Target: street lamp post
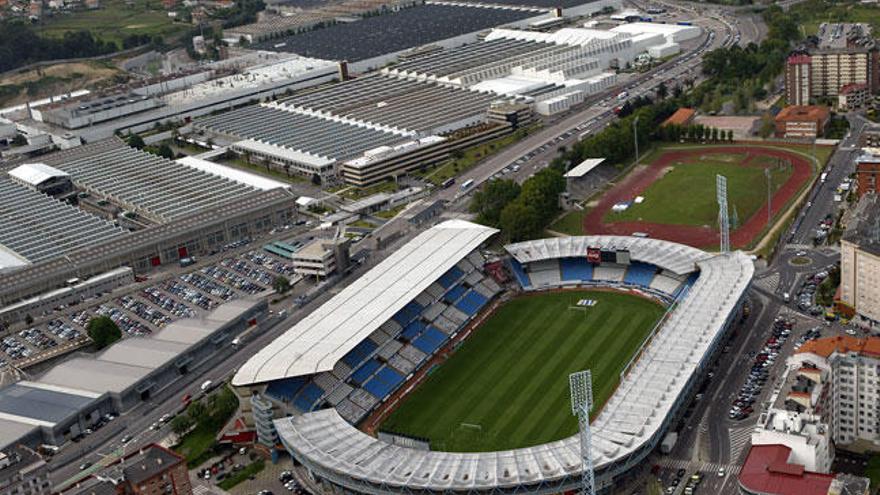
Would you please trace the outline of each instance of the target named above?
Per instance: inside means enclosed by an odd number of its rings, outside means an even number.
[[[768,210],[767,217],[767,224],[769,229],[772,217],[771,197],[772,199],[771,188],[771,177],[769,168],[765,168],[764,171],[767,181],[767,206]]]
[[[639,160],[638,136],[637,131],[637,126],[640,117],[636,116],[633,121],[634,142],[635,148],[635,163],[638,164]]]

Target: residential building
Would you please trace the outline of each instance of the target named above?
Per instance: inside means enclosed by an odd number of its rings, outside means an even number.
[[[7,495],[39,495],[52,493],[52,487],[48,477],[48,466],[39,454],[22,446],[17,446],[4,452],[0,452],[0,493]]]
[[[775,117],[775,124],[776,128],[775,135],[779,138],[803,138],[814,139],[822,136],[827,128],[830,118],[830,113],[827,107],[819,106],[796,106],[792,105],[785,108]]]
[[[125,466],[123,470],[123,478],[118,486],[120,495],[192,495],[192,488],[189,477],[185,458],[166,448],[156,444],[151,444],[125,459]]]
[[[748,455],[738,475],[738,481],[741,492],[752,495],[869,495],[869,479],[841,473],[833,474],[818,473],[810,471],[793,459],[792,449],[787,446],[778,444],[774,445],[757,445],[750,448]]]
[[[820,26],[818,35],[814,43],[802,47],[787,59],[785,75],[787,102],[793,105],[808,105],[812,99],[823,97],[835,97],[841,94],[842,89],[853,84],[864,84],[869,94],[876,94],[880,87],[880,57],[876,42],[871,34],[869,25],[858,23],[825,23]]]
[[[851,216],[840,242],[841,270],[840,290],[838,306],[841,311],[858,317],[863,323],[872,326],[880,321],[880,205],[877,194],[867,193],[859,201]],[[867,178],[863,181],[868,182]]]
[[[841,88],[838,97],[838,108],[842,110],[853,110],[862,107],[870,101],[871,96],[866,83],[852,83],[846,85]]]
[[[857,193],[860,198],[868,194],[877,192],[878,176],[880,173],[880,153],[876,153],[870,149],[864,149],[860,156],[856,160],[856,177]]]
[[[788,57],[786,62],[785,79],[785,90],[786,100],[789,104],[801,106],[810,104],[811,94],[810,72],[811,70],[811,59],[809,55],[804,53],[795,53]]]
[[[828,423],[835,446],[839,448],[877,449],[880,445],[880,411],[877,406],[880,399],[880,337],[858,338],[844,335],[808,341],[788,360],[788,365],[815,369],[829,378],[821,384],[822,390],[816,394],[824,398],[825,409],[817,411]]]

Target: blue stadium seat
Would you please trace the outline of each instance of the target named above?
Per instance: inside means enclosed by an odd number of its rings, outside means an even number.
[[[413,346],[414,346],[427,354],[431,354],[439,348],[447,340],[448,336],[442,332],[430,326],[418,339],[413,342]]]
[[[626,272],[624,279],[624,283],[641,286],[648,287],[656,274],[657,269],[655,265],[648,264],[640,262],[632,262]]]
[[[425,328],[425,324],[417,320],[407,325],[401,333],[401,335],[408,340],[412,340],[419,335],[420,335]]]
[[[369,339],[365,339],[354,348],[342,357],[342,361],[352,368],[356,368],[368,358],[377,347],[375,343]]]
[[[424,308],[418,303],[414,301],[411,301],[393,316],[392,318],[403,327],[420,315]]]
[[[588,262],[585,258],[581,257],[579,258],[563,258],[560,260],[561,274],[562,281],[591,281],[593,278],[593,265]]]
[[[443,288],[447,289],[460,279],[464,275],[463,271],[456,266],[453,266],[452,268],[442,275],[437,281]]]
[[[387,396],[403,383],[404,379],[403,375],[386,366],[379,370],[375,377],[364,385],[364,389],[379,399],[383,399]]]
[[[309,383],[300,393],[293,404],[303,412],[309,412],[312,408],[317,400],[323,395],[324,390],[314,383]]]
[[[529,288],[531,285],[529,278],[518,261],[513,258],[510,258],[510,264],[513,272],[517,280],[523,288]]]
[[[377,360],[371,359],[358,369],[351,375],[352,381],[359,385],[361,385],[369,379],[373,374],[381,365]]]
[[[486,303],[488,299],[474,290],[472,290],[463,296],[456,305],[456,307],[466,313],[467,315],[472,316],[478,312]]]
[[[460,285],[457,285],[448,290],[448,292],[444,295],[444,299],[451,304],[456,302],[463,296],[467,289]]]
[[[281,401],[288,402],[293,400],[296,395],[308,381],[308,377],[294,377],[275,381],[268,383],[266,390],[266,395]]]

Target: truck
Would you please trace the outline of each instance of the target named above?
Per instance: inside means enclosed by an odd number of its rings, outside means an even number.
[[[666,455],[670,454],[674,447],[677,441],[678,437],[678,432],[669,432],[663,439],[661,443],[660,449],[662,453]]]

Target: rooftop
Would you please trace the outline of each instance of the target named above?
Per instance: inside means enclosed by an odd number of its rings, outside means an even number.
[[[842,237],[844,241],[857,245],[859,249],[880,257],[880,196],[874,193],[868,193],[861,197],[851,214],[851,218]],[[858,163],[877,163],[877,157],[873,155],[863,155],[859,158]]]
[[[664,125],[663,126],[672,124],[677,125],[684,125],[691,121],[697,112],[693,109],[689,108],[679,108],[675,113],[668,118],[660,125]]]
[[[739,474],[739,483],[750,493],[755,493],[779,495],[827,495],[829,487],[834,479],[834,475],[809,472],[804,470],[804,466],[788,463],[792,448],[782,445],[760,445],[751,447],[744,464]]]
[[[778,113],[775,119],[777,122],[784,121],[800,121],[809,120],[814,121],[825,120],[829,118],[830,113],[828,108],[823,106],[798,106],[792,105],[786,107]]]
[[[602,158],[590,158],[592,159],[587,159],[582,162],[568,171],[565,175],[566,178],[578,178],[584,176],[597,167],[606,159]]]
[[[12,177],[32,186],[36,186],[50,179],[62,177],[69,177],[69,174],[56,168],[47,165],[43,163],[25,163],[7,172]]]
[[[841,335],[837,336],[822,338],[806,342],[797,352],[799,354],[806,353],[810,353],[818,355],[824,358],[829,358],[833,353],[841,354],[856,353],[863,356],[876,358],[880,358],[880,337],[874,337],[858,338],[846,335]]]
[[[132,484],[137,485],[159,474],[184,461],[183,457],[157,444],[151,444],[125,460],[124,477]]]
[[[288,330],[245,363],[233,378],[233,385],[239,386],[328,371],[345,355],[465,256],[491,237],[497,230],[461,220],[450,220],[428,229],[396,251]]]

